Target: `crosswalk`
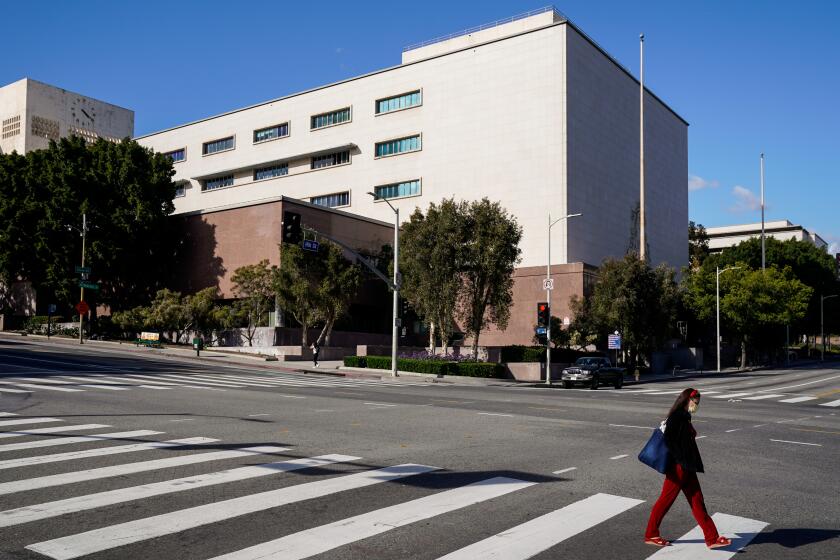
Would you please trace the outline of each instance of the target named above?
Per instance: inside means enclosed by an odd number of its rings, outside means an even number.
[[[524,560],[551,550],[552,557],[566,557],[563,546],[595,538],[621,515],[621,524],[640,527],[640,535],[649,510],[638,497],[600,493],[573,497],[557,509],[535,516],[515,496],[550,488],[548,483],[489,473],[456,484],[436,484],[433,477],[443,475],[447,467],[412,463],[369,465],[359,456],[337,453],[303,457],[288,445],[228,446],[206,435],[166,440],[163,431],[125,429],[94,434],[90,431],[113,428],[107,425],[67,424],[60,418],[25,418],[4,412],[1,435],[26,440],[0,445],[0,453],[27,454],[0,460],[0,504],[0,541],[0,551],[23,555],[25,549],[47,558],[67,560],[95,555],[99,558],[145,558],[148,543],[168,543],[165,538],[189,533],[192,542],[215,541],[200,557],[216,560],[302,559],[331,552],[342,558],[344,549],[363,542],[369,545],[400,531],[417,531],[411,539],[420,544],[454,519],[471,520],[482,507],[506,514],[495,535],[482,532],[482,523],[457,525],[475,533],[471,542],[463,540],[434,555],[441,560]],[[639,546],[638,558],[713,559],[731,558],[765,528],[766,522],[718,512],[713,515],[721,533],[734,539],[731,548],[708,551],[696,527],[674,542],[674,546],[654,552]],[[326,511],[320,500],[357,502],[361,495],[368,497],[347,516],[329,518],[289,529],[281,514],[291,507],[299,514],[309,508],[319,516]],[[232,543],[217,537],[226,525],[245,519],[261,519],[261,527]],[[63,430],[25,427],[30,421],[37,427],[46,420],[62,423]],[[40,477],[25,468],[43,464],[55,465]],[[56,445],[81,447],[68,452],[40,454]],[[190,466],[189,476],[174,476],[175,469]],[[160,552],[156,557],[178,557],[178,551]],[[107,455],[113,458],[103,465],[94,460]],[[142,454],[158,451],[154,457],[143,460]],[[225,492],[230,487],[240,488],[240,492]]]
[[[775,402],[787,404],[807,403],[814,405],[832,408],[840,408],[840,399],[835,399],[830,396],[798,395],[757,391],[719,390],[701,390],[702,395],[706,398],[718,401],[726,401],[730,400],[749,401]],[[631,396],[636,395],[669,397],[674,398],[682,390],[655,388],[632,388],[628,387],[620,390],[613,390],[612,393]],[[837,396],[836,391],[833,396]]]
[[[311,388],[351,388],[431,386],[424,382],[396,381],[318,376],[294,373],[267,375],[255,373],[217,373],[181,371],[167,371],[151,373],[141,373],[134,371],[99,371],[90,373],[54,374],[35,376],[0,376],[0,394],[26,394],[40,391],[70,393],[79,393],[87,391],[102,391],[106,392],[140,390],[153,390],[164,391],[176,389],[193,389],[209,391],[224,391],[232,389]]]

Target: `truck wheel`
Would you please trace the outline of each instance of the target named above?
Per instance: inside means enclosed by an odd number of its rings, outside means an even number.
[[[565,389],[570,389],[572,386],[571,382],[567,381],[563,381],[562,383],[562,387]]]

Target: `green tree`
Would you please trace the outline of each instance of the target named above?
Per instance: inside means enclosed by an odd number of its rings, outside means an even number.
[[[710,254],[709,245],[709,237],[705,228],[702,224],[689,221],[688,229],[689,249],[689,259],[690,267],[694,269],[700,266]]]
[[[607,259],[600,267],[599,276],[589,302],[584,306],[577,305],[579,314],[582,310],[585,314],[576,320],[575,330],[583,326],[584,336],[596,331],[602,344],[609,333],[617,330],[621,333],[623,346],[629,355],[629,368],[632,372],[641,357],[650,362],[652,352],[666,340],[674,327],[678,293],[674,270],[663,265],[653,268],[633,254],[629,254],[620,260]]]
[[[179,292],[161,288],[156,294],[145,314],[144,326],[157,330],[174,333],[173,343],[180,343],[182,337],[192,324],[193,320],[190,310],[185,300]]]
[[[425,214],[417,208],[402,228],[401,235],[400,268],[403,278],[401,293],[411,304],[413,308],[429,327],[429,352],[434,351],[436,333],[445,345],[452,331],[457,300],[461,284],[461,252],[465,235],[463,229],[464,203],[457,203],[452,199],[445,199],[438,205],[432,203]]]
[[[317,300],[319,293],[317,289],[317,281],[321,274],[321,261],[313,253],[302,250],[300,246],[294,245],[283,245],[281,249],[280,266],[275,270],[272,281],[273,292],[281,308],[287,313],[300,325],[302,333],[302,346],[308,346],[308,329],[318,320],[320,304]]]
[[[320,246],[318,256],[321,261],[321,276],[317,285],[317,299],[318,313],[324,324],[317,340],[319,345],[329,346],[331,333],[336,320],[346,312],[351,300],[356,296],[362,277],[360,266],[345,258],[342,250],[337,246],[331,243],[327,243]]]
[[[269,260],[263,260],[258,263],[237,268],[231,278],[233,285],[233,293],[239,300],[235,304],[247,317],[247,322],[244,333],[249,346],[253,346],[253,339],[256,332],[256,328],[264,324],[263,318],[267,315],[274,295],[273,283],[276,267],[269,265]]]
[[[458,313],[464,324],[466,334],[472,337],[472,356],[477,356],[480,334],[491,322],[502,330],[506,329],[512,303],[513,271],[520,258],[519,242],[522,236],[522,229],[513,217],[498,204],[485,198],[480,201],[470,203],[466,208],[462,231],[465,235],[460,257],[461,284]]]

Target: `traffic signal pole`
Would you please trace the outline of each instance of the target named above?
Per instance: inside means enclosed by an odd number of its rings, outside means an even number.
[[[559,222],[567,219],[573,217],[581,216],[581,213],[567,215],[559,218],[552,222],[550,213],[548,217],[547,240],[547,248],[546,289],[546,298],[548,309],[547,313],[546,336],[546,379],[545,384],[551,387],[551,294],[553,286],[551,286],[551,228]]]
[[[82,231],[82,244],[81,267],[84,268],[85,264],[86,229],[87,231],[86,222],[86,213],[81,214],[83,218]],[[83,325],[84,313],[79,312],[79,344],[84,344],[83,335]],[[80,291],[80,302],[84,301],[84,286],[81,286]]]

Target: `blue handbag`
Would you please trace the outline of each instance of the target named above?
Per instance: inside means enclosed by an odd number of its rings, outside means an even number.
[[[671,460],[669,452],[665,442],[663,429],[656,428],[646,444],[638,455],[639,460],[664,475],[668,468]]]

